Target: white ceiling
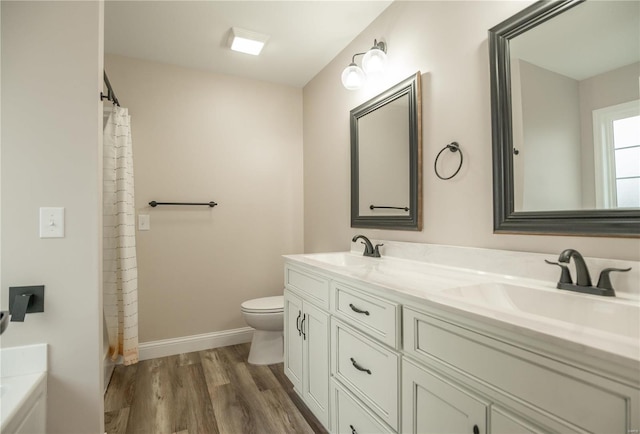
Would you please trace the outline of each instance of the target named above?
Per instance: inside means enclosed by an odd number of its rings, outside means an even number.
[[[105,52],[238,76],[257,79],[299,87],[303,87],[379,15],[392,1],[375,0],[345,1],[190,1],[111,1],[105,3]],[[260,56],[255,56],[234,52],[227,48],[228,32],[232,26],[271,35]],[[345,67],[350,61],[350,55],[345,57]],[[371,47],[361,47],[363,51]]]

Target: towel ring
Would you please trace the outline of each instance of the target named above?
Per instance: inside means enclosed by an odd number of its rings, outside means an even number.
[[[458,174],[462,166],[463,162],[463,154],[458,143],[454,141],[447,145],[441,150],[440,150],[435,159],[434,166],[434,170],[439,179],[448,180],[452,178]],[[452,175],[448,177],[444,177],[439,174],[437,168],[437,162],[440,156],[447,148],[452,152],[460,152],[460,162],[458,167],[456,171]]]

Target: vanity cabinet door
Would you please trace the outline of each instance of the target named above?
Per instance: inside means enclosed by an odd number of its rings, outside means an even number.
[[[302,347],[303,343],[302,336],[300,329],[300,323],[303,317],[302,307],[302,300],[289,291],[285,291],[284,330],[284,370],[286,375],[293,384],[294,388],[302,393],[303,365],[303,354]]]
[[[323,311],[308,303],[303,302],[303,321],[302,325],[303,343],[303,397],[309,408],[324,426],[328,428],[329,415],[329,315]]]
[[[307,406],[324,426],[328,427],[329,415],[329,314],[289,291],[285,289],[284,368],[285,374],[293,384],[295,389],[301,396]]]
[[[402,429],[403,433],[422,434],[485,434],[487,430],[487,412],[490,404],[463,387],[451,382],[433,371],[422,368],[405,359],[403,360],[402,387],[403,400],[402,411]]]
[[[546,431],[540,428],[538,428],[509,412],[504,410],[497,406],[492,406],[491,413],[491,434],[544,434]],[[568,433],[570,431],[563,431]]]

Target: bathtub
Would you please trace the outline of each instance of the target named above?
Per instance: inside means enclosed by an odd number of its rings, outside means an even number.
[[[28,434],[44,433],[46,429],[46,401],[47,379],[47,344],[42,344],[32,345],[0,349],[0,432],[5,433]]]

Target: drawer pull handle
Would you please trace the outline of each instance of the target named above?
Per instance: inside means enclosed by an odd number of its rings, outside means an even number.
[[[480,431],[478,425],[474,425],[473,430],[473,434],[480,434]]]
[[[302,314],[302,313],[299,309],[299,315],[297,317],[296,322],[296,326],[299,333],[299,336],[301,336],[302,332],[300,324],[300,318]]]
[[[355,358],[350,358],[351,361],[353,365],[357,370],[365,372],[371,375],[371,370],[362,367],[353,359]]]
[[[353,311],[360,314],[364,314],[368,316],[370,315],[369,311],[363,310],[360,309],[356,307],[352,304],[350,302],[349,306]]]
[[[357,434],[357,432],[353,425],[349,425],[349,426],[351,429],[351,433],[353,434]]]

